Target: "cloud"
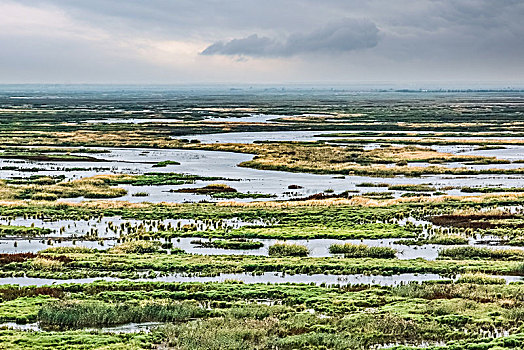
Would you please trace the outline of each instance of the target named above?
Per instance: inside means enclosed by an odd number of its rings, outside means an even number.
[[[312,53],[325,53],[330,54],[370,48],[374,47],[378,44],[380,36],[380,31],[374,23],[368,20],[360,19],[351,19],[347,18],[337,22],[331,23],[324,27],[316,30],[307,34],[297,33],[290,35],[282,41],[275,39],[254,34],[244,38],[238,39],[233,39],[227,42],[221,41],[214,43],[201,52],[202,55],[232,55],[262,57],[281,57]]]
[[[19,82],[112,82],[116,83],[271,82],[394,81],[448,80],[503,81],[524,81],[524,0],[494,0],[372,0],[289,0],[284,3],[278,0],[199,0],[147,0],[0,0],[0,83]],[[340,18],[348,18],[337,22],[330,22]]]

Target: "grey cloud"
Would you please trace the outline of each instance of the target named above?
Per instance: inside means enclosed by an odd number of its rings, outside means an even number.
[[[266,37],[261,37],[255,34],[239,39],[234,39],[227,42],[217,42],[209,46],[200,53],[203,55],[233,55],[261,57],[278,57],[320,52],[325,53],[344,52],[375,47],[379,41],[379,35],[380,31],[374,23],[368,20],[356,19],[346,19],[333,23],[331,23],[322,28],[306,34],[298,33],[292,34],[282,41]]]
[[[25,28],[0,24],[0,82],[22,81],[52,81],[56,77],[73,81],[126,81],[149,82],[154,78],[164,82],[182,81],[234,80],[253,82],[262,78],[268,81],[348,80],[357,79],[375,81],[380,80],[455,79],[524,81],[524,0],[369,0],[288,0],[284,2],[277,0],[147,0],[0,0],[0,5],[10,3],[62,14],[70,22],[65,29],[72,35],[68,41],[59,34],[35,28],[30,32]],[[84,27],[102,35],[92,39],[81,33]],[[346,18],[364,18],[369,20],[347,20],[329,24],[333,19]],[[189,48],[175,52],[178,43],[187,43]],[[250,60],[249,57],[273,57],[273,60]],[[215,59],[215,55],[225,55],[232,59]],[[299,54],[301,59],[286,59]],[[8,17],[23,18],[14,13]],[[151,59],[161,55],[163,60]]]

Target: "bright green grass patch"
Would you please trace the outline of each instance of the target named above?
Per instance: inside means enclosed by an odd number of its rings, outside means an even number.
[[[26,236],[33,236],[46,235],[52,233],[51,229],[35,227],[17,226],[4,225],[0,225],[0,237],[9,235]]]
[[[257,249],[263,246],[262,242],[243,239],[231,239],[227,240],[217,240],[209,241],[195,240],[190,242],[200,247],[210,248],[225,249],[237,249],[241,250],[248,249]]]
[[[374,223],[376,224],[369,224],[357,225],[341,228],[318,226],[305,227],[297,226],[293,227],[285,226],[253,227],[244,227],[227,231],[222,230],[210,231],[194,231],[190,232],[174,231],[155,232],[145,233],[153,237],[178,237],[189,236],[212,237],[225,237],[258,238],[289,239],[316,239],[323,238],[346,239],[361,239],[366,238],[370,239],[391,238],[409,238],[416,237],[417,233],[404,227],[393,224]]]
[[[42,295],[34,297],[23,297],[11,300],[0,302],[0,322],[6,322],[27,323],[36,321],[37,315],[42,306],[57,299]]]
[[[47,350],[51,349],[58,350],[85,350],[89,349],[104,350],[128,350],[151,349],[154,339],[154,335],[145,334],[141,333],[137,334],[104,334],[96,332],[80,331],[50,332],[31,332],[12,330],[4,330],[0,329],[0,347],[5,349],[28,350]]]
[[[281,257],[288,256],[306,256],[310,253],[307,247],[302,245],[290,243],[283,242],[281,243],[277,243],[269,247],[269,256]]]
[[[457,247],[448,248],[444,249],[439,252],[439,257],[449,258],[454,259],[486,259],[509,260],[524,260],[524,251],[519,249],[493,249],[477,247],[467,246]]]
[[[29,259],[23,262],[0,265],[0,276],[23,276],[24,271],[28,277],[46,277],[59,279],[108,276],[131,278],[140,278],[139,272],[149,272],[155,274],[186,273],[202,275],[215,275],[221,273],[246,273],[283,272],[291,274],[357,274],[362,273],[382,275],[390,275],[404,273],[420,273],[455,274],[471,272],[506,275],[524,275],[524,264],[519,261],[485,260],[444,260],[428,261],[420,258],[408,260],[392,259],[324,257],[278,257],[235,255],[202,255],[180,254],[172,255],[163,253],[157,254],[115,254],[99,252],[92,254],[66,254],[72,261],[58,264],[53,270],[32,262],[41,258]]]
[[[364,257],[381,258],[395,258],[396,250],[392,248],[386,247],[370,247],[363,244],[359,244],[345,243],[343,244],[334,244],[329,247],[329,252],[333,254],[344,254],[345,257],[352,258]]]

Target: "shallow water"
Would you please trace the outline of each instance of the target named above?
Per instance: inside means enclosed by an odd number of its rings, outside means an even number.
[[[299,239],[287,241],[292,243],[306,246],[309,251],[309,257],[325,257],[338,256],[329,252],[329,247],[333,244],[342,244],[346,243],[357,244],[363,244],[373,247],[387,247],[397,250],[396,257],[403,260],[421,258],[428,260],[436,260],[440,250],[455,246],[444,245],[426,244],[419,246],[412,246],[396,244],[397,239],[356,239],[348,240],[326,239],[315,239],[305,240]],[[63,241],[53,239],[50,243],[47,238],[35,239],[13,239],[5,238],[0,240],[0,253],[16,253],[37,252],[50,247],[60,247],[79,246],[104,250],[108,249],[118,244],[117,239],[112,239],[84,241],[80,239]],[[224,249],[201,247],[190,242],[195,241],[209,241],[205,238],[191,237],[184,237],[171,240],[174,248],[181,248],[187,253],[203,255],[248,255],[269,256],[268,251],[270,246],[283,240],[273,239],[251,239],[264,243],[263,247],[256,249]],[[524,247],[519,247],[481,243],[471,240],[469,246],[492,249],[511,249],[524,250]],[[487,237],[482,240],[494,241]]]
[[[215,276],[191,276],[180,274],[176,274],[154,278],[144,278],[134,279],[130,281],[145,282],[213,282],[240,281],[246,283],[302,283],[320,285],[339,285],[366,284],[388,286],[395,286],[413,282],[419,283],[424,281],[445,280],[453,279],[447,276],[435,274],[422,274],[410,273],[387,276],[356,274],[351,275],[301,274],[290,275],[276,272],[267,272],[255,275],[246,273],[226,274],[222,274]],[[34,285],[38,286],[69,283],[91,283],[97,281],[120,281],[129,279],[109,278],[93,278],[71,279],[64,280],[56,279],[21,277],[5,277],[0,279],[0,285],[14,284],[22,286],[27,286]],[[512,282],[524,281],[524,277],[520,276],[494,276],[505,279],[507,283]],[[459,276],[452,278],[457,279]]]
[[[163,323],[155,322],[147,322],[143,323],[130,323],[111,327],[89,328],[85,328],[81,330],[88,331],[95,331],[105,333],[128,333],[149,332],[152,328],[157,327],[163,325]],[[7,328],[16,330],[29,331],[46,331],[40,327],[39,323],[18,324],[13,322],[8,322],[6,323],[1,323],[0,328]]]
[[[47,220],[35,218],[28,218],[18,217],[14,218],[0,217],[0,225],[27,226],[33,226],[39,228],[43,228],[52,230],[51,235],[45,235],[36,237],[36,239],[49,236],[66,238],[71,237],[81,237],[89,234],[95,232],[95,236],[102,238],[119,238],[121,233],[129,232],[130,229],[137,229],[141,227],[148,232],[157,232],[162,226],[167,230],[175,229],[189,225],[195,226],[198,231],[227,228],[232,229],[248,226],[261,226],[266,225],[266,221],[260,220],[247,221],[238,218],[214,220],[173,219],[153,220],[124,219],[120,217],[110,217],[94,218],[87,220],[74,220],[70,219],[52,220]]]
[[[220,180],[215,182],[224,183],[242,192],[266,193],[276,195],[275,199],[286,199],[302,197],[322,192],[329,189],[339,193],[348,190],[365,190],[354,185],[364,182],[395,184],[412,184],[431,183],[434,187],[459,186],[489,186],[520,187],[522,182],[522,175],[479,175],[467,176],[431,175],[414,178],[399,177],[389,178],[358,176],[347,176],[343,178],[331,175],[324,175],[261,170],[238,167],[239,163],[253,159],[253,155],[228,152],[164,149],[134,149],[112,148],[109,153],[96,154],[104,162],[40,162],[0,159],[0,166],[15,166],[23,168],[35,168],[50,169],[33,173],[40,175],[54,175],[63,174],[70,180],[102,174],[141,174],[149,172],[170,172],[185,173],[203,176],[215,176],[239,181]],[[120,185],[130,193],[114,200],[124,200],[132,202],[169,202],[223,201],[206,195],[170,192],[177,189],[191,187],[201,187],[210,182],[196,181],[195,184],[172,186],[136,186]],[[263,133],[267,139],[287,139],[291,136],[301,140],[309,139],[319,132],[314,131]],[[199,135],[203,137],[217,136],[246,138],[237,142],[247,142],[259,138],[258,133],[219,134]],[[509,168],[522,167],[521,163],[490,165],[467,165],[470,169]],[[21,177],[30,176],[28,172],[13,170],[0,170],[0,178]],[[524,152],[524,146],[513,146],[507,157],[519,160]],[[168,160],[177,160],[181,165],[171,165],[161,168],[152,168],[155,163]],[[488,151],[470,151],[470,153],[486,152],[504,159],[505,150],[490,150]],[[63,168],[96,168],[89,170],[59,171]],[[446,147],[453,153],[457,153],[462,148],[455,146]],[[132,195],[139,192],[148,192],[148,197],[137,197]],[[428,166],[433,165],[428,163],[410,163],[409,166]],[[445,190],[448,194],[467,195],[458,191]],[[72,199],[60,199],[64,201],[81,201],[86,199],[81,197]],[[294,190],[287,189],[291,185],[299,185],[304,188]],[[461,167],[463,163],[452,163],[445,165],[451,167]],[[239,199],[239,201],[268,200],[262,198],[256,199]],[[365,192],[383,191],[386,189],[374,188]],[[397,191],[392,193],[396,198],[405,192]],[[96,170],[101,168],[110,170]]]

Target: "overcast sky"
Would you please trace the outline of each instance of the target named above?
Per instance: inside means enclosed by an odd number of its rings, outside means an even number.
[[[86,0],[0,0],[0,83],[214,83],[280,83],[301,82],[324,83],[384,82],[506,82],[514,85],[524,82],[524,0],[282,0]]]

